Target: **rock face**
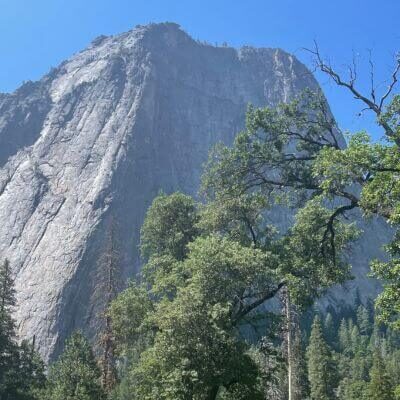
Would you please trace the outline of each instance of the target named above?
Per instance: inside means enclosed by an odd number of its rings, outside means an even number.
[[[38,82],[25,84],[13,94],[0,94],[0,259],[8,258],[15,271],[18,306],[16,316],[20,337],[35,336],[42,355],[48,360],[59,352],[66,336],[79,327],[89,331],[96,314],[96,302],[92,299],[96,280],[96,259],[104,245],[106,228],[111,215],[117,222],[121,246],[122,277],[132,276],[139,267],[137,248],[140,227],[147,207],[160,190],[170,192],[178,189],[193,194],[197,191],[202,164],[206,159],[210,147],[217,142],[231,143],[235,134],[242,128],[247,104],[273,105],[286,100],[306,87],[317,88],[317,83],[307,69],[292,56],[278,49],[267,49],[214,47],[196,42],[174,24],[157,24],[137,28],[127,33],[112,37],[99,37],[87,48],[59,66]],[[362,278],[367,268],[368,259],[380,254],[379,245],[367,226],[367,232],[355,249],[355,272],[359,279],[356,284],[369,291],[376,291],[375,284]],[[372,232],[386,236],[390,233],[376,220]],[[335,292],[336,300],[345,293],[339,290]],[[287,218],[284,210],[279,218]]]

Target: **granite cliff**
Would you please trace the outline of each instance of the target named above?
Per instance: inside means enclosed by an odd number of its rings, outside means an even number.
[[[15,272],[18,306],[15,313],[20,337],[36,337],[36,341],[43,356],[48,359],[59,352],[65,339],[74,329],[81,328],[90,331],[96,314],[93,292],[96,281],[96,260],[104,244],[106,228],[111,214],[117,223],[121,246],[121,276],[125,278],[134,274],[139,267],[137,248],[140,227],[147,207],[160,190],[170,192],[178,189],[193,194],[197,191],[202,164],[206,159],[210,147],[217,142],[231,143],[235,134],[243,127],[246,108],[249,102],[257,106],[272,105],[285,101],[306,87],[317,88],[317,84],[310,72],[292,56],[279,49],[268,49],[215,47],[194,41],[174,23],[140,26],[129,32],[110,37],[99,37],[85,50],[73,56],[35,83],[28,82],[11,94],[0,94],[0,259],[8,258]],[[371,221],[353,252],[354,272],[358,279],[350,284],[365,292],[376,292],[376,284],[363,278],[370,258],[380,254],[380,244],[390,233],[380,221]],[[329,301],[338,301],[347,294],[342,288],[331,293]],[[276,218],[284,220],[290,217],[283,209]]]

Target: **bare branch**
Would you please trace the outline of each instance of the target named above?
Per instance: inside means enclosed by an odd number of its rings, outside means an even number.
[[[357,100],[364,102],[368,106],[362,110],[370,109],[378,116],[378,122],[382,127],[384,129],[387,136],[394,139],[396,144],[400,147],[400,139],[396,137],[395,133],[389,124],[384,120],[379,118],[382,113],[385,101],[393,91],[395,86],[398,81],[398,76],[400,72],[400,53],[396,58],[396,65],[392,74],[392,78],[387,90],[378,103],[376,99],[373,64],[370,57],[371,75],[371,98],[364,95],[355,87],[356,73],[354,70],[354,66],[350,68],[350,80],[346,81],[332,68],[330,64],[324,61],[319,50],[318,44],[314,41],[314,49],[304,49],[313,55],[315,59],[316,67],[321,71],[330,76],[337,85],[347,88]]]
[[[286,282],[280,282],[275,288],[264,293],[261,297],[254,301],[250,303],[249,303],[244,307],[241,310],[233,319],[233,325],[235,325],[245,316],[255,309],[260,306],[268,300],[276,296],[283,286],[284,287],[286,284]]]
[[[391,83],[390,83],[386,93],[383,95],[380,101],[379,108],[382,109],[384,102],[391,93],[398,80],[398,74],[400,70],[400,54],[398,54],[397,57],[397,64],[392,74],[392,79]]]
[[[328,64],[323,60],[316,42],[314,42],[315,47],[314,50],[308,49],[304,49],[314,55],[316,60],[317,67],[323,72],[329,75],[334,81],[337,85],[345,87],[353,94],[355,98],[364,102],[370,109],[379,114],[380,112],[378,105],[368,98],[360,93],[355,87],[355,81],[351,79],[349,82],[343,80],[341,76]]]
[[[372,60],[372,50],[370,49],[368,50],[369,54],[369,58],[370,72],[371,92],[371,96],[373,100],[374,103],[376,103],[375,85],[374,80],[374,64]]]

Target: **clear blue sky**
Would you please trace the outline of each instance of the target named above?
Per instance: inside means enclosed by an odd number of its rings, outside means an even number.
[[[274,0],[128,0],[0,0],[0,91],[5,92],[15,90],[23,80],[37,80],[52,67],[58,65],[61,61],[88,45],[92,39],[101,34],[113,34],[129,30],[137,24],[152,22],[172,21],[178,23],[195,38],[220,43],[225,41],[232,46],[250,45],[268,47],[280,47],[292,53],[310,66],[310,56],[301,48],[311,47],[314,39],[318,41],[322,53],[329,56],[330,60],[340,71],[345,71],[344,65],[351,61],[353,50],[359,59],[361,80],[365,80],[367,72],[368,49],[371,49],[377,68],[377,78],[378,82],[388,77],[393,64],[394,53],[400,49],[400,0]],[[317,76],[329,100],[342,129],[356,130],[366,126],[378,138],[379,132],[374,129],[369,118],[356,116],[360,108],[348,94],[329,83],[325,77]]]

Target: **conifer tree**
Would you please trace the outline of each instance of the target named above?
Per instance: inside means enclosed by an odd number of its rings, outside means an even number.
[[[103,303],[103,309],[101,313],[102,327],[99,333],[99,345],[101,353],[100,360],[102,386],[106,393],[110,393],[114,388],[117,382],[117,375],[115,361],[115,346],[114,337],[112,329],[112,320],[109,308],[112,302],[117,295],[121,285],[119,278],[121,274],[120,267],[120,255],[116,235],[116,224],[113,217],[111,217],[107,231],[107,235],[103,253],[101,255],[98,262],[98,274],[95,294],[100,304]]]
[[[292,347],[293,357],[292,374],[293,372],[292,382],[293,386],[292,395],[293,400],[302,400],[306,398],[309,390],[308,384],[307,373],[307,369],[305,357],[305,352],[302,343],[302,337],[300,329],[298,322],[294,327],[293,338],[293,343]]]
[[[335,373],[330,349],[326,343],[323,335],[322,328],[319,316],[316,316],[314,320],[311,332],[309,345],[307,349],[308,371],[308,376],[310,384],[310,390],[311,400],[329,400],[334,398],[334,393]]]
[[[357,310],[357,324],[359,328],[360,333],[363,335],[370,335],[372,330],[372,326],[369,312],[366,307],[360,305]]]
[[[333,319],[332,314],[328,312],[324,320],[324,336],[329,344],[333,344],[336,331],[335,333],[335,328]]]
[[[25,341],[19,346],[15,339],[15,323],[12,317],[12,313],[13,309],[16,304],[15,295],[14,282],[9,262],[6,259],[0,267],[0,400],[32,400],[36,399],[36,392],[43,387],[45,381],[44,370],[44,365],[34,348],[34,344],[30,345]]]
[[[42,400],[40,396],[40,392],[46,384],[45,369],[45,364],[35,349],[35,339],[33,339],[32,344],[25,340],[18,346],[18,356],[17,361],[18,367],[15,374],[15,379],[14,381],[16,389],[16,394],[15,399],[24,400]]]
[[[340,325],[338,335],[339,344],[339,348],[342,353],[342,354],[347,355],[351,353],[351,340],[349,328],[346,320],[342,318]]]
[[[67,341],[64,351],[54,365],[50,368],[47,386],[42,396],[41,400],[101,400],[105,398],[100,382],[101,373],[99,369],[89,343],[81,333],[75,332]]]
[[[394,391],[389,377],[386,371],[385,364],[383,358],[381,354],[380,349],[376,348],[374,354],[372,367],[370,371],[370,381],[368,391],[368,400],[394,400]]]
[[[0,267],[0,399],[6,399],[9,397],[10,391],[13,384],[13,374],[16,362],[17,352],[17,347],[14,342],[15,332],[15,324],[11,316],[12,309],[15,305],[15,297],[14,284],[9,263],[6,259]]]

